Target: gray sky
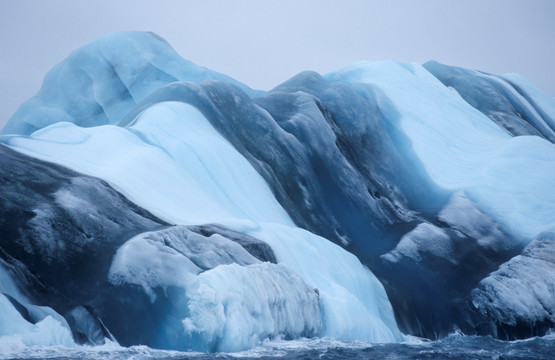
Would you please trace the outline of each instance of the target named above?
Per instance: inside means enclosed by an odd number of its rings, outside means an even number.
[[[0,128],[21,103],[38,92],[45,73],[74,49],[96,39],[103,33],[126,30],[149,30],[161,35],[185,58],[197,64],[226,74],[254,88],[268,90],[303,70],[313,70],[324,73],[360,60],[396,60],[422,63],[432,59],[443,63],[496,73],[517,72],[527,77],[551,96],[555,96],[555,0],[428,0],[420,1],[382,0],[378,1],[348,0],[337,1],[313,0],[244,0],[240,1],[220,0],[189,1],[101,0],[88,1],[72,0],[0,0]]]

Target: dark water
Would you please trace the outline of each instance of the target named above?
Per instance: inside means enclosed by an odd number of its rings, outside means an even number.
[[[555,333],[543,337],[520,341],[508,342],[500,341],[487,337],[453,336],[437,341],[426,341],[414,339],[402,344],[389,344],[379,345],[360,342],[343,342],[327,339],[315,339],[291,341],[274,341],[245,352],[230,354],[211,354],[189,353],[156,350],[141,346],[123,348],[116,345],[108,345],[100,347],[80,347],[71,349],[56,347],[29,347],[6,349],[0,349],[0,359],[57,359],[76,360],[99,359],[123,359],[146,360],[155,359],[182,360],[186,359],[197,360],[205,360],[224,359],[228,360],[253,359],[261,360],[272,359],[294,360],[333,359],[487,359],[501,360],[518,359],[555,360]]]

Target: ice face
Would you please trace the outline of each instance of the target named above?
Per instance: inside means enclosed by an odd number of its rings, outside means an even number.
[[[396,262],[401,257],[406,257],[416,262],[422,261],[422,253],[428,253],[435,257],[438,257],[456,264],[457,262],[454,257],[455,250],[449,236],[444,230],[427,223],[420,224],[402,238],[394,250],[383,256],[389,261]]]
[[[363,340],[383,343],[403,340],[397,327],[389,300],[379,280],[353,255],[320,237],[305,230],[276,224],[256,224],[249,222],[225,223],[230,228],[249,234],[267,242],[273,248],[280,263],[292,269],[298,274],[311,286],[318,290],[323,314],[323,328],[319,335],[346,340]]]
[[[108,277],[113,284],[119,287],[128,284],[140,286],[150,299],[151,307],[155,309],[165,303],[171,305],[163,305],[166,311],[171,310],[171,315],[164,316],[156,323],[158,334],[148,342],[152,346],[184,350],[190,349],[202,351],[236,351],[248,349],[271,337],[296,338],[302,336],[313,336],[319,333],[322,326],[318,291],[308,286],[303,279],[284,266],[259,261],[247,252],[241,245],[218,234],[205,237],[181,226],[139,235],[126,242],[117,252],[111,265]]]
[[[461,187],[474,176],[473,171],[483,154],[496,148],[497,143],[510,137],[482,114],[468,104],[455,92],[449,90],[421,66],[414,64],[401,64],[393,62],[380,62],[376,63],[359,63],[326,75],[328,80],[366,84],[373,87],[378,87],[390,101],[392,108],[386,116],[391,117],[399,114],[398,124],[411,141],[415,154],[423,164],[426,171],[438,185],[450,189]],[[436,151],[439,147],[443,151]]]
[[[8,228],[10,236],[30,226],[35,237],[16,237],[24,246],[11,246],[9,255],[22,262],[15,284],[23,283],[27,266],[42,271],[54,287],[72,296],[78,305],[62,309],[67,319],[79,319],[71,330],[85,329],[87,340],[110,332],[124,345],[142,343],[157,347],[210,351],[245,349],[268,337],[328,336],[344,340],[395,341],[401,339],[388,297],[374,273],[384,280],[402,330],[434,339],[456,329],[498,335],[495,326],[484,330],[480,324],[502,324],[505,306],[512,315],[525,308],[505,301],[484,310],[470,309],[470,299],[486,299],[506,285],[498,280],[506,273],[516,279],[530,277],[524,271],[508,272],[503,264],[514,260],[530,242],[554,228],[555,150],[551,141],[554,101],[515,75],[493,76],[429,63],[424,66],[392,62],[358,63],[322,76],[312,72],[302,73],[265,94],[256,93],[229,78],[201,69],[177,57],[165,42],[150,34],[128,33],[110,35],[76,52],[48,76],[41,92],[17,111],[0,141],[23,153],[99,178],[154,215],[139,210],[107,185],[72,172],[72,181],[26,182],[15,194],[39,189],[41,201],[28,207],[8,194],[4,202],[15,225]],[[67,268],[66,256],[87,248],[99,273],[77,273],[90,284],[102,284],[90,292],[76,285],[77,281],[58,282],[45,264]],[[517,330],[530,325],[538,335],[554,323],[548,315],[534,310],[534,322],[517,322]],[[91,206],[95,197],[114,204],[125,212]],[[12,204],[23,204],[26,210],[15,215]],[[259,294],[256,300],[247,297],[248,292]],[[16,172],[6,177],[12,185]],[[538,285],[543,294],[550,286]]]
[[[210,241],[223,240],[210,247],[204,238],[187,243],[184,233],[173,236],[158,232],[155,240],[148,233],[132,239],[119,248],[112,262],[108,276],[112,285],[124,292],[130,286],[139,286],[146,297],[138,303],[151,308],[153,314],[166,310],[179,315],[172,319],[162,316],[143,321],[152,329],[138,338],[116,324],[117,316],[104,322],[122,344],[146,343],[152,346],[177,349],[234,350],[247,348],[269,336],[284,336],[289,337],[325,335],[343,339],[359,339],[382,342],[401,340],[384,288],[356,258],[334,244],[333,251],[323,251],[309,255],[300,239],[309,238],[313,247],[326,246],[327,239],[296,234],[294,225],[263,180],[247,161],[212,127],[198,110],[187,104],[172,102],[163,102],[148,108],[127,128],[104,126],[84,129],[68,123],[55,124],[35,133],[30,137],[6,137],[10,144],[38,157],[60,163],[85,173],[102,177],[137,203],[169,221],[186,224],[245,221],[253,222],[255,228],[277,224],[283,227],[267,236],[263,231],[252,236],[273,244],[287,241],[292,251],[278,258],[279,265],[252,266],[259,262],[236,243],[212,236]],[[219,293],[216,305],[235,304],[229,315],[232,319],[251,316],[252,307],[242,305],[254,290],[244,280],[249,277],[259,278],[257,288],[264,282],[273,284],[261,293],[261,298],[253,306],[261,311],[244,329],[232,320],[212,322],[209,328],[201,328],[201,318],[210,311],[200,305],[207,294],[192,292],[198,281],[213,281],[211,273],[218,274],[218,281],[237,285],[240,296],[238,301],[226,292]],[[317,255],[320,260],[328,259],[326,276],[319,275],[318,280],[302,286],[306,278],[322,271],[317,262],[310,261],[302,269],[304,275],[300,277],[280,264],[294,264],[290,258],[301,255],[309,259]],[[333,258],[342,266],[344,275],[358,279],[343,283],[341,278],[328,282],[328,276],[335,276],[330,265]],[[64,191],[57,191],[56,201],[71,208],[79,208],[79,199]],[[246,270],[233,267],[225,279],[217,269],[224,264],[244,265]],[[197,302],[195,315],[189,307],[194,295]],[[139,308],[126,309],[130,318]],[[348,316],[344,316],[346,307],[352,309]],[[106,316],[113,316],[105,309]]]
[[[166,224],[130,202],[99,179],[83,176],[68,169],[28,157],[0,145],[0,164],[2,168],[0,193],[2,228],[0,235],[0,268],[7,270],[0,272],[0,292],[7,296],[25,321],[29,323],[28,329],[36,329],[36,325],[48,316],[62,324],[79,343],[100,344],[110,337],[101,324],[89,310],[88,302],[93,301],[97,310],[101,311],[106,294],[110,292],[105,275],[114,252],[127,237],[142,231],[160,228]]]
[[[553,275],[555,264],[555,235],[552,231],[541,235],[527,246],[522,253],[504,264],[497,270],[481,281],[472,292],[469,300],[486,328],[501,338],[510,339],[535,336],[551,326],[555,321],[555,281]]]
[[[73,346],[74,344],[71,332],[65,319],[49,308],[32,305],[28,298],[22,294],[21,290],[14,281],[13,277],[8,270],[9,265],[0,258],[0,355],[5,355],[4,351],[16,350],[22,346],[49,345],[61,345],[69,347]]]
[[[221,351],[237,351],[251,348],[267,338],[283,337],[291,339],[302,337],[311,337],[320,333],[322,322],[318,294],[316,290],[307,286],[303,279],[281,264],[260,263],[242,267],[235,264],[223,265],[201,274],[197,281],[187,292],[189,315],[182,321],[184,331],[191,340],[201,345],[200,350]]]
[[[505,74],[500,77],[506,81],[529,103],[552,131],[555,131],[555,120],[554,116],[555,108],[555,101],[553,101],[553,97],[545,93],[536,87],[531,81],[520,75],[512,73],[513,74]]]
[[[388,97],[399,117],[399,124],[403,132],[410,140],[415,153],[434,182],[445,189],[453,190],[464,189],[467,196],[481,204],[485,211],[526,244],[536,235],[553,226],[554,220],[547,210],[555,199],[543,190],[554,186],[551,174],[555,172],[555,155],[553,145],[540,138],[523,136],[511,137],[501,128],[469,104],[458,93],[447,88],[421,66],[414,64],[383,63],[359,63],[326,75],[329,80],[364,84],[363,86],[378,87]],[[529,216],[532,211],[538,215],[539,222]],[[527,199],[522,198],[522,188],[527,188]]]
[[[166,84],[177,81],[199,82],[205,80],[215,79],[236,84],[251,95],[261,94],[226,76],[195,65],[179,56],[166,41],[152,33],[136,32],[122,32],[105,35],[94,42],[71,53],[68,58],[53,68],[46,76],[39,93],[21,106],[8,122],[1,132],[5,134],[30,134],[36,130],[57,122],[66,121],[86,127],[117,123],[142,99],[156,89]]]
[[[74,346],[73,338],[67,324],[65,326],[51,316],[47,316],[40,321],[34,324],[27,321],[21,315],[13,306],[11,302],[2,294],[0,294],[0,344],[2,348],[17,347],[20,343],[26,346],[47,345],[60,345],[68,347]]]
[[[440,80],[445,85],[453,88],[471,105],[482,112],[512,135],[534,135],[542,137],[552,142],[555,140],[555,123],[553,117],[554,104],[552,100],[536,88],[525,79],[515,74],[510,74],[499,76],[484,73],[445,65],[432,61],[424,64],[424,67]]]
[[[35,133],[30,137],[10,137],[9,143],[37,157],[63,164],[75,170],[105,179],[133,201],[171,222],[181,224],[199,224],[216,222],[221,219],[246,217],[254,220],[292,224],[287,214],[276,201],[268,187],[248,162],[224,139],[219,135],[198,110],[188,104],[170,102],[157,105],[144,112],[130,129],[113,126],[106,126],[91,128],[81,128],[69,123],[58,123]]]

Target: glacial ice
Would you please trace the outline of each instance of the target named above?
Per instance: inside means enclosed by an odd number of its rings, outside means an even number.
[[[249,349],[268,337],[281,337],[294,338],[319,334],[322,324],[317,290],[306,285],[302,278],[283,265],[261,262],[248,253],[241,245],[217,234],[207,237],[197,234],[182,226],[177,226],[155,232],[141,234],[131,239],[118,249],[109,271],[109,279],[116,286],[127,284],[139,285],[147,294],[153,304],[163,296],[171,305],[171,317],[162,322],[160,332],[165,335],[153,345],[182,350],[192,349],[199,351],[237,351]],[[163,289],[158,294],[155,289]]]
[[[509,74],[498,76],[471,70],[449,66],[430,61],[422,65],[445,85],[454,89],[471,105],[486,115],[512,135],[534,135],[542,137],[552,142],[555,140],[555,123],[553,117],[554,103],[545,93],[540,91],[522,77],[516,74]]]
[[[57,162],[77,171],[104,179],[134,202],[172,223],[185,224],[200,224],[217,222],[222,219],[249,218],[254,220],[292,224],[287,214],[276,201],[268,187],[248,162],[224,139],[210,125],[201,113],[190,105],[172,102],[154,106],[145,111],[130,129],[113,126],[103,126],[91,128],[82,128],[69,123],[58,123],[36,132],[30,137],[11,137],[6,139],[7,143],[20,149],[27,154],[44,160]]]
[[[165,289],[170,286],[185,287],[194,280],[193,276],[201,272],[201,269],[186,257],[170,247],[167,246],[162,242],[140,236],[131,239],[118,249],[113,261],[108,275],[110,282],[116,285],[129,284],[139,285],[149,296],[153,303],[156,299],[156,295],[153,289],[159,287]]]
[[[510,83],[513,87],[534,109],[543,119],[549,128],[555,133],[555,116],[553,115],[555,111],[555,104],[552,96],[550,96],[538,88],[529,80],[518,74],[513,73],[501,75],[501,78]]]
[[[2,224],[0,235],[0,268],[5,269],[0,276],[0,292],[7,296],[24,319],[34,325],[48,316],[70,328],[74,339],[80,343],[101,344],[109,334],[93,313],[104,314],[106,302],[115,309],[122,297],[111,298],[112,290],[107,285],[106,273],[114,252],[126,237],[148,230],[155,230],[166,224],[130,202],[101,180],[81,175],[68,169],[31,158],[0,144],[0,184],[0,217]],[[124,313],[119,313],[114,320],[118,323]],[[90,305],[89,301],[94,303],[94,310]]]
[[[73,339],[69,327],[64,318],[57,314],[51,309],[28,304],[29,300],[23,295],[0,259],[0,348],[18,348],[22,343],[24,346],[45,345],[61,345],[69,347],[74,345]],[[29,311],[27,320],[22,316],[21,312],[16,309],[13,302],[24,302]],[[7,296],[10,296],[13,300],[10,301]]]
[[[68,347],[74,346],[74,341],[68,326],[64,326],[57,320],[50,316],[48,316],[34,324],[25,320],[4,295],[0,294],[0,347],[17,347],[19,343],[26,346],[49,345],[60,345]]]
[[[222,265],[201,274],[195,284],[187,290],[189,315],[182,320],[184,333],[191,338],[193,343],[202,344],[198,350],[209,351],[237,351],[252,348],[264,339],[282,337],[290,339],[302,337],[312,337],[320,334],[322,323],[318,294],[315,289],[308,287],[300,276],[281,264],[259,263],[246,266],[240,266],[236,264]]]
[[[302,229],[276,224],[257,224],[250,222],[223,223],[230,228],[250,235],[265,241],[272,247],[280,263],[292,269],[298,274],[311,286],[318,290],[323,310],[323,328],[320,335],[346,340],[359,340],[364,339],[382,343],[403,340],[397,328],[390,303],[381,283],[354,255],[347,252],[338,246],[314,234]]]
[[[401,340],[385,291],[377,279],[352,255],[322,238],[294,232],[295,227],[287,214],[275,199],[267,185],[251,166],[207,121],[198,110],[187,104],[172,102],[165,102],[149,107],[128,129],[109,125],[84,129],[68,123],[58,123],[40,130],[29,136],[12,136],[4,138],[5,142],[23,152],[41,159],[62,164],[82,173],[102,177],[136,203],[148,209],[165,220],[180,224],[200,224],[214,222],[226,225],[235,221],[253,221],[259,227],[282,226],[281,230],[270,236],[263,231],[253,236],[269,243],[274,250],[279,238],[284,242],[296,239],[289,247],[300,249],[278,257],[278,263],[295,264],[288,258],[302,256],[298,261],[307,262],[302,268],[302,280],[321,272],[328,275],[307,283],[319,291],[324,317],[310,315],[306,328],[296,325],[298,320],[289,313],[300,300],[278,300],[287,305],[280,314],[294,323],[281,323],[271,332],[267,326],[239,331],[236,325],[221,321],[206,334],[207,330],[199,331],[199,338],[186,339],[181,335],[182,343],[159,341],[158,346],[184,349],[188,346],[204,350],[247,348],[264,337],[281,333],[293,337],[304,335],[327,335],[342,339],[384,342]],[[200,268],[176,249],[168,248],[166,244],[151,240],[145,235],[130,240],[119,249],[113,261],[109,276],[114,285],[131,284],[142,286],[152,302],[156,300],[156,288],[189,288],[197,275],[202,279],[209,279],[209,272],[200,274]],[[309,248],[323,247],[316,255],[307,256],[303,246],[307,236],[312,244]],[[232,276],[252,276],[254,270],[229,272],[227,282],[237,281]],[[342,273],[354,274],[355,280],[336,279],[338,266],[343,266]],[[235,333],[252,333],[239,339],[225,332],[225,327],[235,326]],[[324,271],[321,264],[325,257],[336,262]],[[281,286],[295,296],[284,277]],[[246,317],[251,309],[241,307],[242,314]],[[318,256],[316,262],[301,260]],[[228,294],[223,293],[219,301],[226,301]],[[292,229],[289,236],[279,235]],[[283,270],[275,275],[288,274]],[[272,298],[261,298],[264,303]],[[242,263],[236,258],[233,263]],[[198,320],[190,319],[187,324]],[[246,295],[251,290],[244,289]]]
[[[553,285],[529,272],[539,268],[552,275],[551,260],[536,254],[554,245],[545,238],[555,227],[555,195],[554,100],[517,75],[496,76],[429,62],[423,66],[393,62],[357,63],[322,76],[313,72],[303,72],[265,94],[181,59],[165,42],[151,33],[113,33],[75,52],[47,75],[42,90],[19,109],[4,129],[0,141],[23,154],[56,164],[56,172],[44,164],[46,184],[28,175],[21,186],[13,185],[13,179],[31,171],[11,164],[6,180],[18,194],[39,192],[35,199],[18,202],[9,194],[0,199],[17,226],[35,231],[22,250],[4,238],[0,246],[9,250],[5,258],[22,262],[15,284],[34,270],[46,272],[47,264],[61,268],[75,263],[80,251],[90,251],[99,273],[78,273],[92,289],[77,289],[74,283],[56,284],[54,273],[44,277],[74,302],[60,306],[75,336],[82,328],[83,342],[96,343],[99,336],[114,337],[124,345],[142,343],[159,348],[233,351],[250,348],[266,338],[312,336],[379,342],[401,341],[401,330],[435,339],[457,329],[509,338],[543,333],[555,323],[552,316]],[[45,320],[53,330],[63,317],[45,309],[39,322],[26,324],[23,310],[4,300],[4,305],[26,332]],[[511,300],[506,290],[513,286],[522,289],[524,296]],[[43,256],[35,262],[33,249],[42,242]],[[26,309],[39,309],[22,298],[15,299]],[[94,198],[113,203],[96,207]],[[535,281],[532,291],[525,289],[526,281]],[[76,173],[98,177],[108,184]]]
[[[494,327],[491,331],[501,338],[514,338],[536,336],[555,322],[555,279],[552,275],[555,269],[555,233],[552,231],[541,234],[525,248],[523,252],[502,265],[497,270],[481,281],[471,293],[470,302],[480,316],[484,318],[490,317],[497,320],[489,326]]]
[[[60,122],[69,122],[86,127],[117,123],[142,99],[161,86],[177,81],[186,81],[197,82],[213,79],[225,82],[234,83],[253,96],[262,93],[253,90],[229,77],[196,65],[180,57],[165,40],[152,33],[138,32],[122,32],[104,35],[94,42],[74,51],[46,75],[44,83],[38,94],[22,105],[2,130],[3,134],[29,134],[48,125]]]
[[[456,264],[455,254],[455,250],[448,234],[442,229],[427,223],[421,223],[408,233],[403,236],[393,251],[383,255],[386,260],[394,262],[398,261],[399,257],[407,257],[414,261],[418,262],[422,261],[422,253],[428,253],[436,257],[441,258]]]
[[[502,129],[466,102],[457,92],[452,92],[421,66],[416,64],[400,64],[392,62],[376,63],[358,63],[325,75],[328,80],[363,84],[381,89],[389,99],[399,117],[399,125],[410,140],[418,159],[436,184],[451,191],[464,189],[467,196],[479,203],[485,212],[490,215],[524,243],[530,242],[536,235],[550,228],[555,224],[551,204],[555,203],[555,192],[546,190],[554,187],[552,175],[555,171],[555,150],[551,144],[540,138],[523,136],[511,137]]]

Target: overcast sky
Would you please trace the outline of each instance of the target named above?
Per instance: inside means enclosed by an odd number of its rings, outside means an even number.
[[[433,59],[443,63],[496,73],[517,72],[527,77],[551,96],[555,96],[555,0],[439,0],[321,1],[283,0],[276,1],[252,0],[235,1],[227,0],[182,1],[104,0],[84,1],[74,0],[0,0],[0,128],[21,103],[38,92],[45,73],[74,49],[96,39],[103,33],[126,30],[146,30],[155,32],[169,41],[179,54],[197,64],[226,74],[255,88],[268,90],[304,69],[324,73],[359,60],[383,60],[388,59],[421,63]]]

